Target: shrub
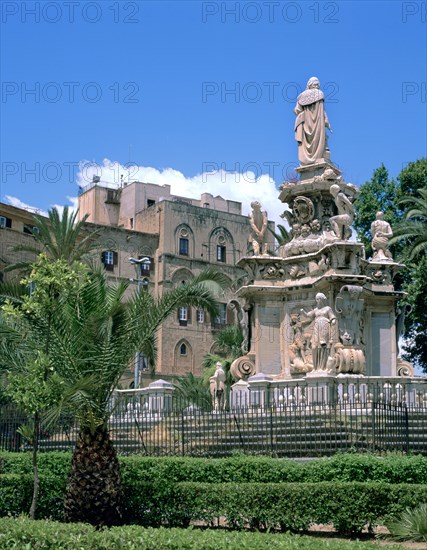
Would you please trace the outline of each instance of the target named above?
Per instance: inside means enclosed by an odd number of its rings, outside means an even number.
[[[392,483],[427,483],[427,457],[391,455],[382,457],[366,454],[338,454],[332,457],[300,463],[289,459],[276,459],[265,457],[236,456],[222,459],[182,457],[146,457],[137,455],[120,458],[123,480],[150,482],[160,480],[175,482],[191,481],[196,482],[227,483],[231,482],[240,483],[248,482],[261,483],[340,481],[380,481]],[[41,473],[66,477],[69,471],[72,454],[63,452],[39,453],[39,469]],[[0,452],[0,473],[9,473],[32,474],[31,453],[14,453]]]
[[[0,516],[4,516],[9,515],[16,516],[29,511],[31,504],[33,489],[33,477],[29,474],[4,474],[0,476]],[[63,519],[63,501],[66,482],[65,478],[58,476],[51,476],[44,474],[40,476],[39,498],[37,508],[37,517],[42,518],[49,518],[59,520]]]
[[[341,533],[358,533],[367,525],[382,523],[399,514],[409,507],[414,507],[421,501],[427,501],[427,485],[398,485],[383,483],[337,482],[301,483],[200,483],[188,482],[172,483],[163,480],[156,482],[144,482],[128,480],[125,484],[126,523],[136,523],[147,526],[176,526],[187,527],[191,521],[201,521],[214,526],[217,517],[223,517],[228,526],[235,529],[252,528],[300,531],[305,530],[313,523],[331,524]],[[29,510],[32,488],[32,479],[30,475],[3,474],[0,478],[0,515],[16,515]],[[37,514],[39,518],[61,519],[65,480],[56,476],[44,476],[40,477],[40,500]]]
[[[397,540],[409,540],[423,542],[427,542],[427,503],[425,502],[414,509],[408,508],[403,512],[399,518],[388,521],[386,525],[390,532],[391,537]]]

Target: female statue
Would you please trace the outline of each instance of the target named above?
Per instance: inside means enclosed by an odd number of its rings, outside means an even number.
[[[314,371],[324,371],[328,370],[328,361],[335,342],[338,342],[338,333],[337,320],[332,308],[326,305],[326,297],[323,293],[319,293],[315,296],[317,307],[307,313],[303,308],[301,311],[307,318],[314,319],[313,330],[311,340],[312,358]]]
[[[295,138],[298,143],[298,156],[301,165],[307,165],[315,163],[325,158],[325,151],[327,147],[327,138],[325,128],[331,129],[324,107],[324,95],[320,88],[319,78],[313,77],[308,81],[306,90],[301,93],[298,97],[296,106],[294,112],[297,117],[295,123]]]

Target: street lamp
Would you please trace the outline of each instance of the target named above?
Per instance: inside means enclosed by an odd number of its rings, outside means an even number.
[[[147,277],[141,278],[145,266],[151,266],[151,261],[149,257],[136,258],[130,257],[129,261],[135,268],[137,272],[137,289],[138,295],[141,291],[141,287],[146,291],[148,287],[149,282]],[[139,374],[140,352],[136,352],[135,356],[134,375],[134,388],[137,389],[139,382]]]

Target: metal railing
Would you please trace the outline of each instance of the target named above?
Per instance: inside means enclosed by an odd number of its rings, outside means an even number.
[[[174,396],[165,401],[164,395],[160,394],[158,399],[152,395],[150,400],[151,408],[129,396],[116,403],[109,422],[110,435],[119,453],[124,454],[138,453],[153,456],[165,456],[170,455],[218,457],[230,455],[237,451],[253,455],[267,455],[277,457],[305,457],[330,455],[344,451],[395,451],[419,453],[427,455],[427,408],[416,406],[378,402],[366,403],[304,404],[264,406],[253,406],[228,410],[212,410],[208,398],[199,406]],[[39,436],[40,451],[59,450],[73,450],[78,434],[78,426],[69,418],[63,418],[57,425],[47,428],[42,424]],[[9,406],[0,410],[0,449],[20,452],[31,447],[18,433],[19,426],[26,422],[26,417],[15,408]]]

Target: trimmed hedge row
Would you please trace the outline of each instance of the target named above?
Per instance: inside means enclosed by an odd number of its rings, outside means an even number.
[[[427,499],[427,486],[423,485],[347,482],[320,482],[316,483],[289,483],[273,484],[249,483],[207,484],[197,483],[155,484],[151,483],[128,485],[126,489],[128,521],[144,525],[188,526],[191,521],[200,521],[213,526],[220,516],[227,526],[234,529],[248,528],[289,530],[294,531],[307,530],[311,524],[331,524],[341,534],[360,533],[366,525],[372,526],[380,524],[401,513],[407,507],[413,508]]]
[[[302,463],[286,459],[276,459],[265,457],[236,456],[231,458],[215,459],[181,457],[150,457],[138,456],[120,457],[123,477],[125,481],[153,482],[161,479],[173,482],[181,482],[185,481],[215,483],[244,482],[270,483],[297,482],[344,481],[382,481],[392,483],[427,483],[427,457],[392,455],[382,457],[366,454],[338,454],[331,457]],[[39,468],[41,473],[52,474],[66,477],[69,471],[71,459],[71,453],[52,452],[39,454]],[[10,473],[23,474],[32,473],[31,453],[14,453],[0,452],[0,473]]]
[[[250,528],[290,530],[305,530],[313,523],[331,524],[341,533],[356,533],[361,531],[366,524],[373,525],[387,521],[392,516],[398,515],[407,507],[414,507],[423,501],[427,502],[427,485],[347,482],[291,483],[172,483],[162,480],[155,483],[139,482],[125,482],[126,523],[136,523],[147,526],[188,526],[191,521],[200,521],[213,525],[220,516],[228,526],[235,529]],[[17,515],[28,511],[31,503],[32,476],[28,475],[4,474],[0,478],[0,515]],[[38,517],[49,517],[53,519],[62,519],[62,500],[66,481],[58,476],[41,476],[40,497]]]
[[[24,518],[15,519],[4,518],[0,520],[0,548],[11,550],[18,550],[34,548],[41,550],[75,550],[79,548],[86,550],[121,550],[125,548],[129,550],[151,549],[162,550],[192,549],[217,550],[227,550],[234,548],[252,550],[267,549],[308,550],[372,550],[379,547],[369,543],[337,541],[323,541],[318,538],[286,534],[228,532],[219,530],[173,529],[156,529],[133,526],[119,527],[98,531],[89,525],[81,524],[74,525],[43,521],[34,522]]]

